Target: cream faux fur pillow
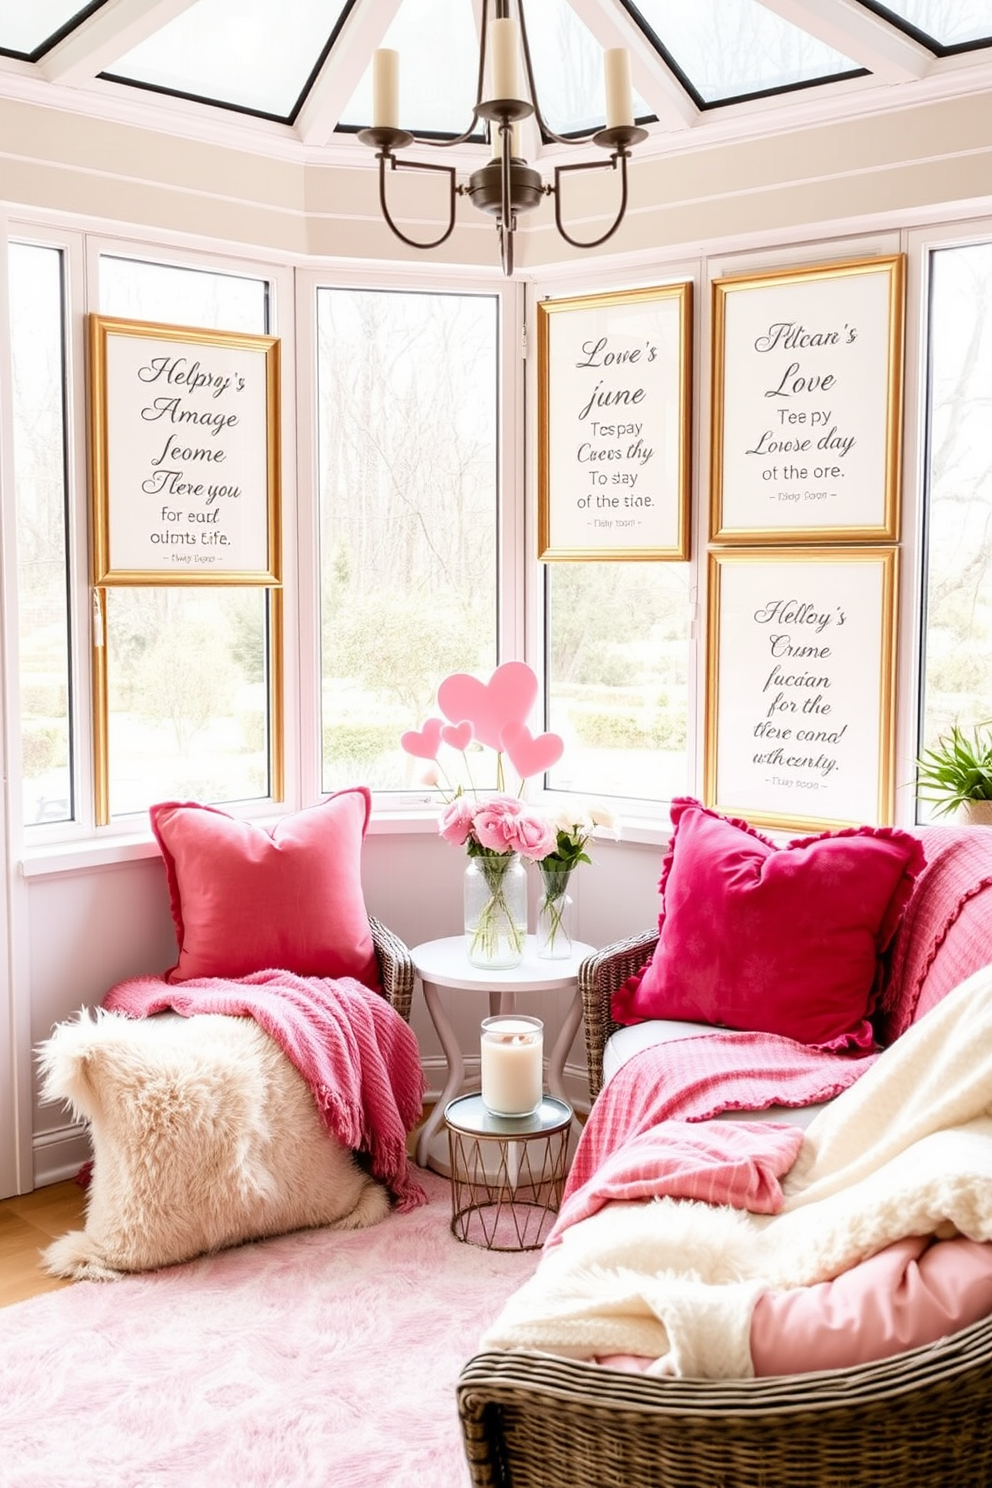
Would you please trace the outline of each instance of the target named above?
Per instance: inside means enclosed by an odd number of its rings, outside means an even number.
[[[84,1010],[72,1021],[59,1025],[40,1050],[43,1101],[64,1101],[91,1126],[94,1160],[84,1230],[63,1235],[43,1252],[43,1265],[54,1275],[95,1279],[160,1267],[248,1240],[315,1225],[357,1230],[386,1216],[391,1205],[385,1187],[364,1173],[353,1156],[325,1126],[304,1079],[270,1037],[250,1018],[205,1015],[183,1018],[169,1013],[136,1021],[98,1009],[95,1017]]]

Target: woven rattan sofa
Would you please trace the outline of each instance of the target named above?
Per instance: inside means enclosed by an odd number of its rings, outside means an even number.
[[[458,1402],[467,1459],[476,1488],[729,1488],[987,1488],[992,1482],[992,1318],[986,1318],[938,1342],[868,1365],[788,1376],[721,1381],[649,1377],[542,1354],[485,1351],[467,1362],[458,1385]],[[886,961],[888,1015],[878,1022],[879,1041],[889,1042],[903,992],[914,997],[913,1016],[919,1017],[973,971],[992,962],[992,831],[987,828],[922,828],[927,860]],[[602,1088],[604,1050],[617,1027],[609,1013],[613,991],[649,959],[658,936],[647,933],[609,947],[587,960],[581,973],[591,1094]]]

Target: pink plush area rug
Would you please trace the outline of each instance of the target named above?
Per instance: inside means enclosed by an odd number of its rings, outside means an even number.
[[[407,1488],[463,1488],[468,1483],[455,1396],[456,1377],[507,1297],[536,1269],[537,1253],[503,1254],[463,1244],[451,1236],[448,1181],[420,1171],[430,1203],[360,1232],[308,1231],[234,1249],[161,1271],[111,1282],[85,1282],[0,1310],[0,1483],[6,1488]]]

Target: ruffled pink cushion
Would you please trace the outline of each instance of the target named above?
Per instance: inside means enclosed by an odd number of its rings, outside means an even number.
[[[173,983],[201,977],[239,978],[261,970],[280,969],[301,975],[334,978],[349,976],[377,989],[379,974],[361,882],[360,857],[371,805],[369,790],[359,787],[339,792],[319,805],[285,817],[270,830],[198,803],[167,802],[150,807],[151,824],[165,862],[180,959],[166,978]]]
[[[919,839],[897,828],[858,827],[796,840],[781,848],[741,821],[723,817],[685,797],[672,804],[673,835],[659,884],[663,902],[657,947],[650,962],[615,993],[612,1009],[616,1022],[627,1024],[654,1018],[690,1020],[740,1030],[775,1033],[821,1049],[870,1048],[874,1038],[869,1020],[882,953],[892,938],[925,856]]]
[[[865,1364],[938,1340],[992,1313],[992,1243],[979,1243],[962,1237],[931,1243],[927,1237],[912,1237],[893,1244],[833,1280],[790,1291],[766,1293],[759,1298],[752,1316],[751,1351],[756,1376],[782,1375]]]

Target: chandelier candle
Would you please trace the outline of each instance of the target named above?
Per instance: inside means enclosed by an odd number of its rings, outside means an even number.
[[[519,1117],[532,1114],[541,1103],[543,1092],[543,1022],[534,1017],[500,1015],[484,1019],[481,1026],[481,1095],[483,1103],[490,1112],[498,1116]]]
[[[399,96],[398,75],[399,53],[392,49],[379,49],[374,52],[373,61],[373,122],[375,127],[397,128],[399,111]]]
[[[604,54],[604,75],[606,102],[606,125],[608,129],[634,126],[629,53],[625,48],[607,49]]]

